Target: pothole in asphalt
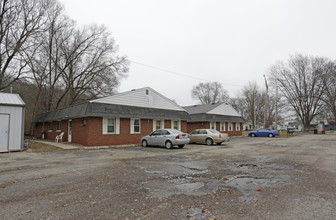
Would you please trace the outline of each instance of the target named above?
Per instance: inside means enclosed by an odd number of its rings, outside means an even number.
[[[189,161],[181,162],[165,162],[153,164],[144,163],[141,167],[148,175],[162,177],[160,178],[139,183],[138,186],[143,187],[155,195],[162,196],[168,196],[185,194],[186,195],[204,195],[208,193],[218,194],[219,193],[228,193],[234,189],[240,191],[243,195],[238,199],[243,202],[248,202],[256,198],[260,192],[257,188],[270,187],[275,187],[281,184],[286,184],[290,178],[286,172],[294,168],[288,165],[283,164],[271,163],[272,157],[264,156],[259,158],[258,162],[238,162],[227,160],[223,160],[211,163],[217,164],[210,168],[205,163]]]

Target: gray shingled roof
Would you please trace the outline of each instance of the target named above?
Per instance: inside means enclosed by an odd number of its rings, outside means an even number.
[[[224,103],[216,103],[214,104],[208,104],[196,105],[182,107],[190,114],[195,114],[206,113],[210,111],[220,105]]]
[[[94,103],[87,102],[76,105],[70,106],[66,108],[56,110],[37,115],[33,120],[34,123],[41,122],[54,121],[58,120],[75,118],[88,117],[110,117],[133,118],[159,119],[185,120],[190,120],[188,113],[184,111],[179,111],[160,109],[148,108],[131,106],[119,105],[100,103]]]
[[[215,114],[206,114],[209,112],[219,106],[223,104],[224,103],[216,103],[214,104],[206,104],[189,106],[183,107],[189,114],[190,116],[190,121],[193,122],[201,122],[205,121],[216,122],[221,122],[219,121],[226,122],[244,122],[244,120],[242,117],[238,116],[221,115]]]
[[[243,123],[244,121],[245,120],[241,117],[235,116],[229,116],[219,115],[200,113],[202,114],[194,114],[190,115],[190,121],[193,122],[202,122],[206,121],[215,122],[239,122]]]

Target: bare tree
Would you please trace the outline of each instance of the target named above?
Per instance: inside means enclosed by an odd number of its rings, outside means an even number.
[[[324,94],[322,98],[327,108],[332,114],[334,118],[335,121],[336,119],[336,63],[328,60],[326,60],[325,69],[326,70],[322,72],[321,77],[324,87],[325,87]]]
[[[32,47],[34,42],[33,37],[41,31],[43,30],[43,26],[45,22],[45,12],[52,1],[48,0],[1,0],[0,3],[0,91],[1,91],[9,86],[14,82],[27,74],[26,69],[27,64],[20,54]]]
[[[324,106],[321,98],[322,98],[325,87],[322,82],[320,75],[324,71],[325,59],[317,57],[309,57],[301,55],[296,55],[291,57],[287,63],[279,63],[271,67],[269,71],[269,74],[274,85],[278,86],[283,95],[299,117],[304,126],[304,130],[308,129],[312,120],[317,114],[323,110]]]
[[[193,87],[192,92],[192,96],[194,99],[198,99],[202,104],[206,104],[222,102],[229,102],[230,100],[227,90],[224,89],[220,83],[216,82],[210,82],[208,83],[200,83],[196,86]]]
[[[248,85],[244,86],[242,90],[242,95],[241,97],[245,107],[244,111],[245,119],[250,120],[251,120],[254,127],[259,123],[263,122],[264,117],[265,105],[265,100],[266,96],[264,92],[262,92],[256,83],[257,82],[249,82]]]

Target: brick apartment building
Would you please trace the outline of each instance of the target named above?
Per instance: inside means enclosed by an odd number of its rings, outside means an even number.
[[[144,87],[146,88],[138,89],[91,101],[44,113],[36,116],[33,121],[35,124],[35,137],[42,137],[42,133],[45,139],[54,140],[56,136],[64,132],[62,141],[76,143],[88,146],[121,145],[139,144],[141,137],[150,133],[154,130],[162,128],[175,128],[187,133],[187,122],[190,118],[186,110],[175,103],[149,87]]]
[[[188,113],[190,117],[187,124],[187,129],[188,133],[189,133],[196,129],[215,129],[223,133],[227,133],[231,136],[242,136],[242,124],[244,121],[241,115],[231,106],[225,103],[217,103],[215,104],[206,104],[189,106],[183,107]]]

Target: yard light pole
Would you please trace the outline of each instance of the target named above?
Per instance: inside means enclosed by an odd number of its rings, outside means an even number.
[[[268,87],[267,80],[265,74],[262,76],[264,76],[266,88],[265,100],[264,115],[264,128],[266,128],[267,120],[267,116],[268,100]]]

